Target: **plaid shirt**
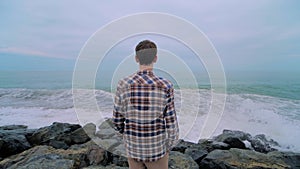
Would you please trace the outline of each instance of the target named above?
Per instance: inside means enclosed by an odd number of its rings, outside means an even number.
[[[136,73],[119,81],[114,101],[113,122],[117,131],[123,134],[123,138],[128,157],[133,158],[139,161],[144,161],[148,162],[155,161],[163,157],[167,151],[168,151],[175,145],[178,140],[179,135],[179,131],[175,108],[174,105],[174,91],[172,83],[164,79],[153,74],[153,71],[145,70]]]

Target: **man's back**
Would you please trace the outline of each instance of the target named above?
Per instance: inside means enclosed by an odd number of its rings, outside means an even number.
[[[119,130],[122,130],[124,138],[127,155],[132,158],[142,161],[156,161],[164,156],[178,138],[178,127],[174,103],[174,96],[172,83],[165,79],[157,76],[150,70],[142,70],[119,81],[115,99],[114,118],[114,122]]]
[[[128,158],[129,167],[132,169],[138,169],[142,168],[146,165],[148,169],[155,169],[159,168],[164,169],[168,169],[168,153],[178,140],[179,132],[174,102],[174,91],[172,83],[164,79],[157,76],[152,72],[153,68],[153,64],[157,62],[157,47],[154,42],[147,40],[143,40],[136,46],[135,51],[136,53],[135,60],[139,65],[139,70],[138,72],[119,81],[116,92],[114,102],[113,121],[118,132],[123,134],[123,137]]]

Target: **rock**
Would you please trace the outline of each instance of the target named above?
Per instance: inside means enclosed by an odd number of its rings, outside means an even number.
[[[119,134],[114,130],[112,121],[110,120],[112,119],[107,119],[98,127],[98,131],[96,133],[95,138],[93,138],[93,141],[101,147],[106,150],[114,154],[122,156],[125,156],[125,147],[124,147],[122,135]]]
[[[54,142],[58,143],[57,141],[61,142],[58,144],[53,144],[59,146],[55,148],[65,148],[64,146],[67,145],[69,146],[75,143],[83,143],[84,141],[88,141],[87,137],[83,130],[82,130],[80,125],[76,124],[61,123],[55,122],[50,126],[44,127],[37,130],[31,135],[27,137],[28,141],[33,145],[49,145]],[[62,145],[64,145],[61,147],[60,145]],[[64,144],[60,143],[63,142]]]
[[[129,167],[129,166],[128,162],[127,157],[113,154],[113,159],[112,163],[118,166],[125,167]]]
[[[25,125],[7,125],[5,126],[0,126],[0,130],[13,130],[22,129],[26,129],[29,127]]]
[[[2,128],[0,131],[0,157],[4,158],[21,152],[30,148],[31,148],[31,146],[29,142],[27,141],[26,136],[28,134],[26,130],[27,127],[26,126],[14,125],[12,126],[5,126],[0,128]]]
[[[224,140],[225,140],[229,137],[233,138],[237,138],[241,140],[242,141],[247,140],[251,140],[252,136],[248,133],[247,133],[240,131],[234,130],[236,131],[229,130],[225,130],[227,129],[223,130],[223,133],[215,137],[214,136],[214,140],[220,142],[224,142]]]
[[[201,161],[200,165],[199,165],[201,169],[212,169],[210,168],[219,169],[235,169],[239,168],[248,169],[257,169],[255,168],[264,169],[281,169],[290,168],[292,167],[279,158],[276,158],[272,156],[257,152],[250,150],[232,148],[229,150],[215,150],[211,152]]]
[[[207,157],[205,156],[209,153],[205,150],[204,150],[196,148],[188,148],[186,149],[184,154],[188,155],[188,156],[192,157],[193,161],[194,160],[198,165],[204,157]]]
[[[229,145],[231,148],[235,148],[246,149],[246,147],[243,141],[236,137],[227,137],[223,142]]]
[[[197,144],[190,142],[182,140],[179,140],[178,144],[174,147],[173,146],[172,151],[176,151],[180,152],[184,154],[186,149],[189,148],[195,147],[193,148],[199,147],[199,148],[201,147]]]
[[[115,131],[112,129],[102,129],[96,132],[96,136],[103,139],[107,139],[113,137],[115,135]]]
[[[19,154],[11,156],[1,161],[0,162],[0,168],[8,168],[12,169],[27,168],[63,168],[68,169],[75,168],[79,168],[87,166],[86,151],[86,149],[74,150],[66,150],[56,149],[52,147],[48,146],[36,146]]]
[[[213,141],[211,144],[212,149],[215,149],[226,150],[230,149],[230,145],[223,142],[221,142]]]
[[[96,143],[101,147],[104,149],[108,150],[108,151],[112,152],[114,149],[115,148],[121,144],[123,143],[118,141],[119,140],[113,139],[94,139],[95,143]]]
[[[169,155],[169,169],[199,169],[199,167],[195,161],[189,156],[176,151],[171,151]]]
[[[82,144],[77,144],[73,145],[68,149],[71,150],[78,150],[85,149],[88,161],[88,165],[105,165],[109,164],[112,160],[112,158],[109,152],[108,152],[103,149],[92,140],[89,141],[89,142]]]
[[[282,160],[287,164],[293,169],[300,168],[300,153],[289,152],[285,152],[273,151],[274,152],[269,152],[267,155],[273,158],[275,158],[279,160]]]
[[[92,123],[87,123],[89,124],[86,124],[83,128],[87,135],[92,138],[92,136],[93,138],[96,132],[96,125]]]
[[[57,149],[68,149],[69,147],[65,142],[56,140],[50,140],[48,144],[48,145],[53,147]]]
[[[108,152],[101,148],[96,144],[92,140],[84,144],[72,145],[69,149],[65,150],[61,149],[56,149],[50,146],[42,145],[44,146],[36,146],[19,154],[9,157],[0,162],[0,168],[5,168],[9,167],[13,169],[14,168],[26,167],[37,168],[80,168],[85,167],[91,165],[107,165],[113,160],[109,156]],[[41,162],[43,163],[43,167],[38,167]]]
[[[89,165],[96,165],[100,164],[107,165],[109,162],[110,161],[108,156],[108,152],[107,152],[103,149],[101,148],[97,145],[93,143],[89,145],[88,146],[87,158],[89,159]]]
[[[112,119],[108,118],[110,119],[107,119],[103,122],[101,124],[98,128],[99,130],[104,129],[114,129],[114,125],[112,121]]]
[[[264,134],[260,134],[255,136],[250,140],[251,145],[255,151],[261,152],[263,153],[267,153],[272,151],[276,151],[278,149],[274,148],[275,146],[279,147],[279,144],[275,141],[271,139],[269,141]]]
[[[84,169],[130,169],[127,167],[123,167],[117,166],[113,164],[112,165],[106,166],[91,166],[83,168]]]
[[[226,144],[226,143],[213,140],[201,139],[200,139],[198,143],[199,146],[203,148],[201,149],[205,149],[208,152],[210,152],[216,149],[226,150],[230,149],[230,145]]]
[[[71,144],[81,144],[86,142],[90,140],[90,137],[88,136],[83,128],[80,128],[70,133],[69,135],[71,139]]]

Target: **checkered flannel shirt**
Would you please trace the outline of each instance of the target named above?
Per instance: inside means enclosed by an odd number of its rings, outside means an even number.
[[[128,158],[129,157],[140,161],[144,161],[148,162],[155,161],[161,158],[175,145],[178,140],[179,135],[179,131],[174,102],[174,91],[172,83],[164,79],[153,74],[153,72],[149,70],[144,70],[136,73],[119,81],[116,92],[114,101],[113,122],[117,131],[123,134],[123,138]]]

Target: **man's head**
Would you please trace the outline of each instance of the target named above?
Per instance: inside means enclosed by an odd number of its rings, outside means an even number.
[[[149,40],[143,40],[137,45],[135,49],[136,53],[136,61],[139,62],[140,65],[150,65],[155,62],[156,62],[157,56],[157,47],[155,43]]]

